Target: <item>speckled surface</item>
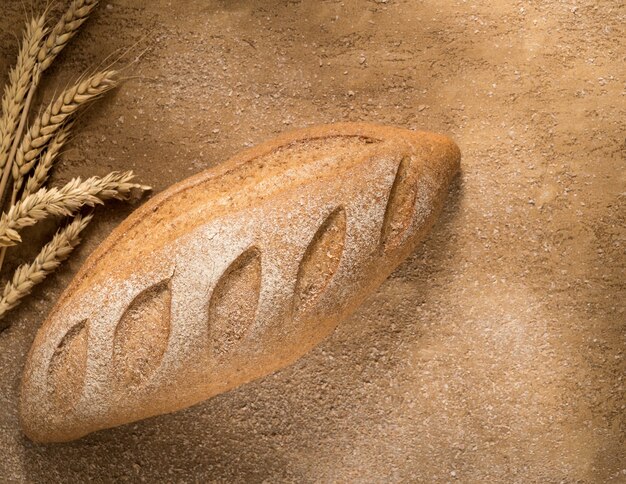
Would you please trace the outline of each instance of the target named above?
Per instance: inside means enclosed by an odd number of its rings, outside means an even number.
[[[624,97],[624,4],[612,1],[530,2],[488,1],[294,1],[116,0],[104,3],[80,37],[49,74],[48,93],[113,52],[143,39],[149,49],[119,92],[86,114],[54,178],[59,184],[76,175],[104,174],[112,169],[133,168],[158,191],[285,130],[333,121],[370,121],[450,134],[463,150],[463,174],[444,213],[425,244],[328,340],[292,367],[182,412],[99,433],[72,444],[35,446],[21,435],[17,420],[18,388],[25,357],[39,324],[86,257],[132,208],[117,203],[99,212],[82,249],[14,315],[14,327],[0,336],[0,480],[12,482],[156,481],[275,482],[358,481],[597,483],[625,481],[625,338],[626,302],[624,138],[626,113]],[[16,54],[15,37],[24,11],[22,1],[3,0],[0,21],[0,74]],[[9,252],[10,265],[33,255],[26,249]],[[33,243],[44,239],[40,231],[28,231]]]

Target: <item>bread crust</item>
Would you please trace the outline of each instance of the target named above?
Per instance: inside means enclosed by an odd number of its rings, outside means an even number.
[[[134,212],[90,256],[39,330],[28,355],[20,399],[20,419],[25,433],[36,442],[68,441],[95,431],[184,408],[291,364],[325,338],[348,315],[417,247],[441,208],[450,182],[459,169],[460,153],[455,144],[444,136],[368,124],[348,123],[309,128],[288,133],[239,154],[224,163],[170,187]]]

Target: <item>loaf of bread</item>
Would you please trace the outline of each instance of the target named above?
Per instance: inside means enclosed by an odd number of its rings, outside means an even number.
[[[459,169],[460,152],[454,143],[440,135],[365,124],[338,124],[295,131],[242,153],[229,161],[175,185],[145,204],[117,228],[85,263],[39,331],[28,356],[21,389],[20,416],[24,432],[35,442],[59,442],[78,438],[92,432],[184,408],[291,364],[320,342],[416,248],[440,210],[451,180]]]

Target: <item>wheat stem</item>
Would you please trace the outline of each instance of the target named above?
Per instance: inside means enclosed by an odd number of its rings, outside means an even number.
[[[36,87],[35,79],[39,76],[36,74],[30,87],[22,113],[21,118],[9,156],[8,161],[3,170],[2,178],[0,181],[0,208],[4,211],[5,197],[5,193],[9,177],[13,170],[13,161],[24,130],[30,108]],[[11,205],[13,205],[15,201],[15,185],[12,198]],[[0,256],[0,268],[4,258],[4,252]]]
[[[25,176],[32,168],[48,142],[79,108],[115,87],[117,83],[115,71],[102,71],[76,84],[65,91],[52,103],[46,109],[35,121],[24,137],[16,154],[12,169],[12,173],[14,180],[14,191],[19,192]]]
[[[69,8],[52,30],[39,51],[38,56],[41,72],[45,71],[52,63],[55,58],[77,32],[80,27],[85,21],[93,10],[98,5],[98,0],[73,0]]]
[[[11,160],[13,160],[15,155],[18,143],[21,138],[35,90],[39,80],[39,71],[36,71],[33,81],[30,88],[16,135],[9,158],[9,162],[5,168],[2,179],[0,182],[0,207],[4,210],[6,182],[8,181],[9,169],[12,165]],[[7,247],[0,247],[0,270],[2,267],[6,255]],[[10,207],[14,205],[16,200],[17,192],[14,184],[14,189],[12,193]]]
[[[33,174],[28,180],[21,196],[21,200],[40,189],[48,178],[50,170],[55,160],[67,139],[73,123],[72,121],[65,125],[61,129],[50,142],[48,148],[37,165]],[[6,256],[7,246],[0,247],[0,270]],[[11,202],[10,206],[14,206],[17,196],[17,192],[13,190],[11,198]]]
[[[99,0],[73,0],[69,8],[45,39],[47,31],[45,27],[45,14],[31,21],[28,25],[16,67],[11,72],[9,78],[10,82],[5,92],[3,100],[3,117],[0,121],[0,169],[4,169],[0,183],[0,206],[4,205],[4,194],[7,187],[9,175],[8,171],[12,169],[16,148],[12,148],[15,144],[20,142],[23,131],[22,123],[26,120],[30,104],[27,100],[31,100],[38,85],[41,73],[48,68],[59,53],[65,47],[97,5]],[[15,132],[20,114],[22,113],[21,127]],[[14,192],[18,191],[22,181],[20,176],[20,181],[14,185]],[[35,73],[39,74],[34,78]]]
[[[129,182],[134,178],[134,174],[130,171],[123,173],[114,172],[103,178],[92,177],[84,181],[78,178],[72,180],[62,188],[41,189],[37,192],[28,196],[23,200],[18,202],[0,217],[0,247],[6,247],[15,245],[21,241],[18,231],[37,222],[49,216],[66,216],[74,213],[83,206],[93,206],[111,198],[126,199],[130,196],[132,189],[148,190],[151,188]]]
[[[80,234],[92,219],[92,215],[82,217],[78,215],[70,224],[58,231],[49,243],[44,246],[32,263],[21,265],[15,272],[11,280],[5,286],[0,302],[0,320],[9,311],[18,305],[24,297],[31,293],[34,286],[40,283],[63,262],[80,242]],[[10,324],[6,321],[0,321],[0,331],[6,329]]]
[[[3,114],[0,120],[0,167],[3,171],[0,181],[0,208],[4,207],[6,189],[12,169],[14,156],[21,139],[36,86],[39,80],[37,65],[37,56],[46,32],[44,15],[32,20],[27,26],[16,65],[9,74],[9,83],[5,90],[2,102]]]
[[[27,96],[41,45],[46,32],[45,23],[45,14],[28,22],[16,64],[9,74],[9,82],[5,88],[2,103],[2,116],[0,120],[0,169],[4,168],[7,162],[9,153],[15,137],[15,133]]]

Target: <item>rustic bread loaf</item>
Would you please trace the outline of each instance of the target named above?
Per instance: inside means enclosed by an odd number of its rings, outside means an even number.
[[[26,363],[20,401],[21,423],[26,434],[37,442],[71,441],[94,431],[181,409],[291,364],[321,341],[416,248],[442,205],[449,183],[459,168],[460,153],[456,145],[444,136],[365,124],[340,124],[302,130],[280,137],[245,152],[227,162],[177,184],[145,204],[115,230],[88,259],[37,334]]]

